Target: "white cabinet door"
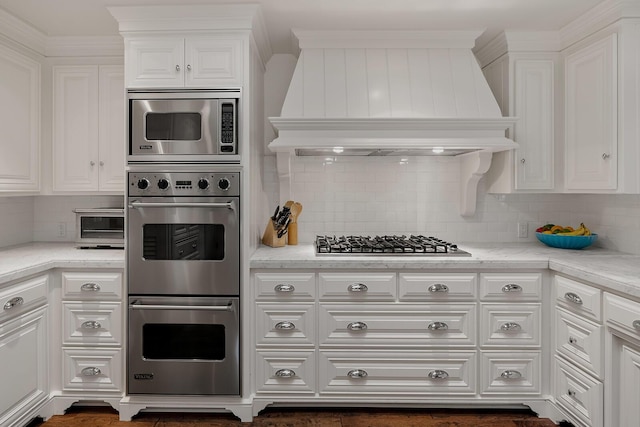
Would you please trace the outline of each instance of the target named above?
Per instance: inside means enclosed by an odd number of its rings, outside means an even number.
[[[612,190],[617,188],[617,37],[613,34],[602,40],[572,53],[566,57],[565,79],[566,87],[566,148],[565,152],[566,170],[566,189],[571,190]]]
[[[0,46],[0,128],[2,132],[0,143],[0,191],[38,191],[40,186],[40,99],[40,65],[31,59],[3,46]]]
[[[126,83],[128,88],[160,88],[183,87],[184,83],[184,37],[154,37],[152,38],[137,38],[125,40]]]
[[[242,75],[242,41],[237,39],[218,39],[211,37],[191,37],[186,39],[185,46],[185,87],[203,87],[240,86]]]
[[[97,66],[54,66],[53,72],[54,80],[53,97],[54,101],[53,120],[53,191],[83,191],[94,190],[98,188],[99,171],[98,158],[98,87],[99,71]]]
[[[640,348],[625,343],[620,349],[620,359],[621,363],[619,367],[620,374],[619,378],[620,382],[618,391],[619,393],[619,399],[618,406],[612,409],[617,413],[619,417],[617,425],[621,427],[631,427],[637,424],[640,419],[640,389]]]
[[[515,141],[520,145],[515,154],[516,182],[516,190],[549,190],[554,188],[554,60],[515,60],[515,102],[514,115],[520,119],[515,126]]]
[[[124,191],[126,138],[125,125],[125,103],[124,70],[122,65],[99,66],[99,190],[104,191]]]

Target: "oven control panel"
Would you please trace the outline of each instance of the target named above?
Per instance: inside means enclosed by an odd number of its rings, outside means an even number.
[[[238,172],[128,172],[128,186],[127,195],[132,196],[172,196],[240,196],[240,180]]]

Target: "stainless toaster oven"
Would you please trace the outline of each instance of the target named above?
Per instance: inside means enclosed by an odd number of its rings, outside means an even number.
[[[83,209],[75,209],[76,217],[76,242],[79,248],[124,248],[124,208],[85,208]]]

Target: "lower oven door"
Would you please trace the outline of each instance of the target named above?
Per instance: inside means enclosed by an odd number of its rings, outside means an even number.
[[[127,247],[127,263],[129,294],[138,295],[239,295],[240,267],[239,197],[155,197],[133,198],[128,200]]]
[[[209,298],[129,297],[129,318],[127,390],[129,394],[215,395],[240,395],[239,349],[239,325],[238,298]]]

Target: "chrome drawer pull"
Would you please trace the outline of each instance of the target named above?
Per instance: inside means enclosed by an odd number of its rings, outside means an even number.
[[[448,329],[448,325],[444,322],[440,322],[436,321],[429,324],[428,327],[429,330],[446,330]]]
[[[275,372],[275,376],[281,378],[291,378],[295,376],[296,376],[296,372],[290,369],[279,369],[279,370]]]
[[[569,343],[571,344],[575,344],[577,343],[577,339],[573,337],[570,336],[569,339]]]
[[[366,323],[362,322],[352,322],[347,325],[347,329],[351,331],[363,331],[367,330],[368,327]]]
[[[353,283],[348,286],[347,289],[350,292],[366,292],[368,291],[368,287],[364,284],[360,283]]]
[[[347,374],[347,376],[351,378],[356,379],[364,378],[368,376],[368,373],[364,370],[358,369],[354,369],[356,370],[350,370]]]
[[[282,330],[294,330],[296,327],[294,323],[287,321],[281,321],[283,322],[279,322],[275,325],[275,329]]]
[[[432,293],[445,293],[449,292],[449,287],[443,284],[437,283],[430,286],[429,285],[428,291]]]
[[[575,304],[582,305],[583,303],[582,299],[576,294],[571,292],[567,292],[566,294],[565,292],[564,298],[571,302]]]
[[[294,291],[295,289],[295,287],[293,285],[289,284],[279,284],[274,287],[275,292],[284,293],[289,293]]]
[[[9,310],[24,303],[24,299],[21,297],[14,297],[7,301],[4,305],[4,310]]]
[[[442,370],[435,370],[428,373],[428,377],[431,379],[445,379],[449,377],[449,375],[446,371]]]
[[[501,373],[501,378],[506,379],[518,379],[522,378],[522,374],[518,371],[512,370],[506,370]]]
[[[81,328],[84,329],[99,329],[102,327],[100,323],[97,321],[86,321],[81,324]]]
[[[640,320],[634,320],[632,323],[632,327],[635,329],[640,331]]]
[[[81,286],[81,291],[92,291],[92,292],[96,291],[100,291],[100,289],[101,289],[99,285],[95,283],[86,283]]]
[[[83,369],[82,368],[81,374],[84,376],[97,376],[101,374],[101,370],[99,368],[95,367],[88,367]]]
[[[522,290],[523,290],[521,286],[516,284],[507,284],[502,287],[502,292],[508,293],[511,292],[522,292]]]
[[[506,322],[500,326],[500,330],[506,332],[512,332],[519,331],[521,330],[521,326],[517,323],[513,322]]]

